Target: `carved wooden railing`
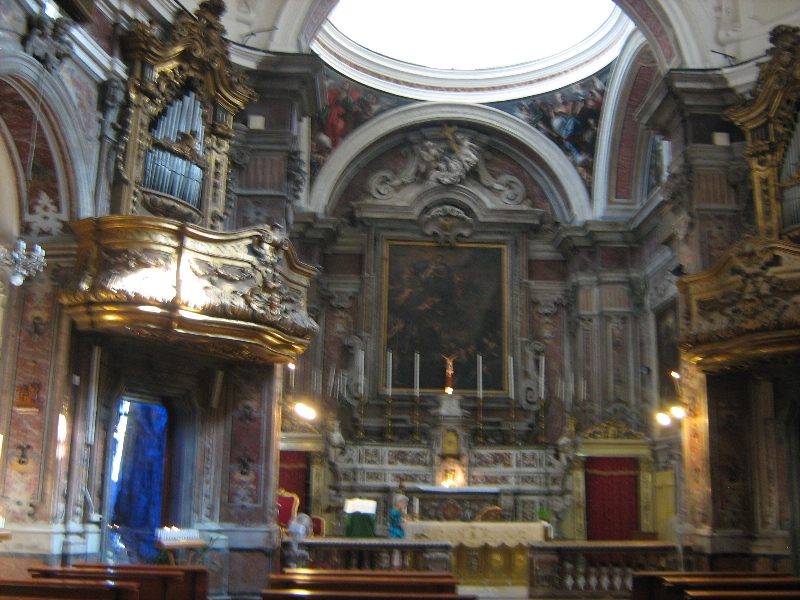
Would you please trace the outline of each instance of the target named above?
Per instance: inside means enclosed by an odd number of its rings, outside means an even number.
[[[530,547],[530,580],[529,597],[554,596],[604,596],[630,596],[632,588],[632,572],[644,570],[679,570],[681,561],[679,547],[673,543],[640,541],[601,542],[581,541],[562,541],[535,544]]]
[[[289,541],[284,541],[282,549],[282,566],[309,566],[313,568],[380,570],[398,569],[403,570],[452,571],[452,545],[448,542],[377,538],[373,539],[333,537],[304,539],[298,546],[299,554],[293,550]]]

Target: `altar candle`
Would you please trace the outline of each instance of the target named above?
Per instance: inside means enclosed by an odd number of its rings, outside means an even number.
[[[415,351],[414,356],[414,393],[416,397],[419,397],[419,380],[420,358],[419,351]]]
[[[540,356],[539,381],[539,398],[545,398],[545,355],[543,351]]]
[[[479,352],[477,355],[477,392],[478,398],[482,399],[483,397],[482,367],[482,356]]]
[[[412,503],[413,508],[413,512],[415,515],[419,515],[419,498],[415,496],[412,500],[413,504]]]
[[[358,352],[359,368],[358,366],[359,374],[359,388],[358,386],[359,396],[363,397],[364,393],[365,362],[364,352],[363,348],[359,348]]]
[[[508,365],[509,387],[509,397],[514,400],[515,394],[514,369],[513,356],[509,355],[508,359],[509,359]]]
[[[387,353],[386,378],[387,395],[391,397],[392,391],[392,352],[390,349]]]

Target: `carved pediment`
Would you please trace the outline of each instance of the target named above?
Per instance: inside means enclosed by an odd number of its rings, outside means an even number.
[[[729,367],[762,361],[772,361],[800,351],[800,246],[778,240],[759,238],[749,238],[742,241],[719,259],[712,268],[700,273],[685,276],[679,280],[678,287],[684,298],[685,313],[681,331],[681,345],[687,359],[708,370],[720,367]]]

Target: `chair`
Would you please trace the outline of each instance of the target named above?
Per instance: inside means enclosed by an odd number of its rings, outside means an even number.
[[[313,537],[325,537],[325,523],[324,519],[318,516],[311,516],[312,523],[313,529]]]
[[[289,523],[298,513],[300,500],[298,495],[294,493],[280,488],[277,493],[276,498],[278,509],[277,523],[284,535]]]

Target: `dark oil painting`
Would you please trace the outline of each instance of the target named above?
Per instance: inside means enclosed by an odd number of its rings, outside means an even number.
[[[442,392],[445,386],[447,360],[453,360],[453,387],[456,393],[473,394],[477,391],[477,355],[481,354],[482,370],[482,390],[488,394],[505,391],[507,340],[505,328],[507,307],[506,282],[506,249],[504,245],[478,244],[449,247],[428,243],[400,242],[388,241],[385,248],[384,295],[384,356],[381,362],[386,370],[387,350],[392,352],[392,392],[409,393],[414,391],[414,353],[419,352],[419,384],[421,392]]]

